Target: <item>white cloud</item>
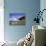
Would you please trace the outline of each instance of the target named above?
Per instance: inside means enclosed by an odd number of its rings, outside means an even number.
[[[10,18],[11,21],[20,21],[16,18]]]

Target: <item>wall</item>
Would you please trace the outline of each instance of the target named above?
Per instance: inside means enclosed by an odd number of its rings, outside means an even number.
[[[37,23],[33,22],[33,19],[38,15],[34,14],[40,10],[40,0],[4,0],[5,4],[3,5],[5,6],[4,9],[4,16],[5,14],[4,19],[5,20],[4,23],[5,24],[4,27],[5,33],[4,31],[5,36],[5,40],[10,41],[17,41],[21,38],[25,36],[28,32],[32,30],[32,25],[36,24]],[[18,26],[20,25],[11,26],[8,24],[9,22],[8,23],[9,19],[9,13],[11,13],[12,12],[21,12],[19,13],[23,12],[21,13],[26,13],[26,24],[24,25],[22,25]]]
[[[4,3],[3,2],[4,0],[2,0],[0,1],[0,42],[3,42],[4,41],[4,8],[3,7],[5,6],[3,5]],[[0,43],[1,44],[1,43]],[[0,46],[1,46],[1,45]]]
[[[46,11],[45,10],[42,16],[43,17],[43,22],[42,21],[40,21],[40,25],[45,26],[46,27]],[[46,9],[46,0],[42,0],[40,1],[40,8],[41,10]],[[46,41],[46,40],[45,40]],[[46,43],[46,42],[45,43]]]
[[[46,11],[44,11],[42,16],[43,18],[43,23],[41,20],[40,25],[42,25],[46,27]],[[41,11],[44,9],[46,9],[46,0],[41,0],[40,3],[40,7]]]

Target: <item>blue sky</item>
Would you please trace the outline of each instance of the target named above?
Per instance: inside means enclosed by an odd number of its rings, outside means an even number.
[[[14,17],[15,18],[20,18],[21,16],[25,16],[25,13],[10,13],[10,18]]]

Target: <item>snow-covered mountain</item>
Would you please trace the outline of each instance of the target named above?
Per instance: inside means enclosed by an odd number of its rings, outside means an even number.
[[[19,16],[18,19],[23,17],[24,16]]]

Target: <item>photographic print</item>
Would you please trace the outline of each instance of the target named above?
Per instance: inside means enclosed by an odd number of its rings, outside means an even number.
[[[10,13],[9,18],[10,18],[9,23],[11,25],[25,25],[25,13]]]

